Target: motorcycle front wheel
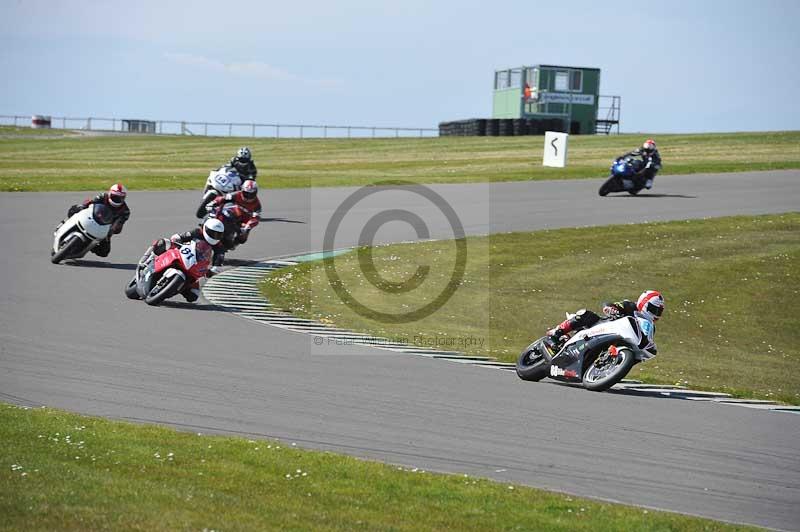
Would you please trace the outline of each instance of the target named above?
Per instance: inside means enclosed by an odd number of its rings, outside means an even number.
[[[609,193],[618,191],[617,178],[612,175],[602,184],[598,192],[600,196],[605,196]]]
[[[137,279],[135,275],[131,280],[126,286],[125,291],[125,295],[130,299],[139,299],[139,296],[137,288]]]
[[[58,251],[51,256],[51,261],[53,264],[57,264],[61,261],[76,255],[83,242],[80,237],[74,236],[60,247]]]
[[[211,201],[218,195],[215,189],[210,189],[206,191],[205,190],[203,198],[200,204],[197,209],[196,214],[196,218],[203,218],[207,214],[206,205]]]
[[[145,298],[145,302],[149,305],[158,305],[166,299],[178,293],[185,280],[179,275],[175,275],[170,278],[161,278],[147,295]]]
[[[613,346],[610,346],[602,351],[592,362],[585,371],[583,378],[583,386],[587,389],[593,391],[603,391],[608,389],[623,379],[634,365],[636,361],[633,351],[627,348],[618,348],[616,356],[612,356],[609,350]]]
[[[521,353],[516,363],[516,373],[520,379],[528,381],[539,381],[548,375],[550,366],[551,357],[544,353],[545,346],[538,340],[524,349]]]

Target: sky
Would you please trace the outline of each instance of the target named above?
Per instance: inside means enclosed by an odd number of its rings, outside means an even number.
[[[434,127],[442,121],[491,116],[493,72],[499,69],[540,63],[601,68],[601,94],[622,96],[622,131],[653,133],[800,130],[800,0],[672,0],[668,2],[591,1],[365,0],[240,1],[110,0],[0,0],[0,114],[125,118],[168,120],[416,127]]]

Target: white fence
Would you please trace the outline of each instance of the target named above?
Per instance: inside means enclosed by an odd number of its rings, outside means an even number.
[[[176,135],[222,136],[231,137],[314,138],[369,138],[438,136],[438,128],[422,128],[367,126],[353,126],[290,124],[199,122],[157,120],[149,121],[135,120],[155,123],[155,134]],[[131,133],[123,128],[123,123],[131,119],[93,117],[77,118],[51,116],[51,128],[90,131]],[[31,127],[32,115],[0,115],[0,125],[12,125],[18,127]]]

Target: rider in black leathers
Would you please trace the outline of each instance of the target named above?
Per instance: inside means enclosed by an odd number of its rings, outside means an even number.
[[[252,153],[248,147],[241,147],[227,165],[236,169],[243,181],[250,180],[256,180],[257,176],[257,169],[252,157]]]
[[[70,217],[76,213],[95,204],[104,204],[109,207],[112,213],[112,228],[107,238],[103,239],[91,251],[95,254],[101,257],[107,257],[111,251],[110,242],[111,236],[120,233],[126,221],[129,219],[131,211],[126,202],[127,190],[122,184],[118,183],[110,187],[109,191],[87,199],[81,203],[71,206],[68,210],[67,216]]]
[[[661,158],[653,139],[648,139],[643,143],[642,147],[622,155],[621,158],[625,158],[630,156],[635,157],[641,157],[643,163],[640,170],[636,176],[639,181],[641,186],[647,189],[652,188],[655,176],[661,168]]]

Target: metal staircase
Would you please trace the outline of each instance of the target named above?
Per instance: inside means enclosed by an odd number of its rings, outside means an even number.
[[[616,133],[619,134],[619,128],[621,109],[621,96],[609,96],[599,95],[597,116],[595,124],[595,133],[609,135],[616,125]]]

